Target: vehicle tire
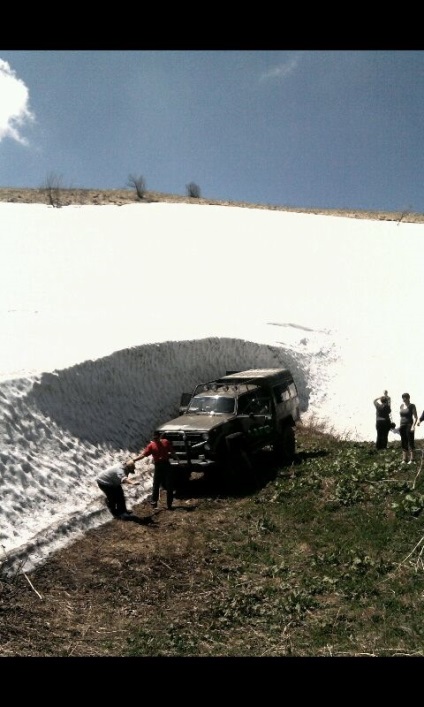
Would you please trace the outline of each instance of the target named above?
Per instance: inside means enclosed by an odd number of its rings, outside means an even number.
[[[183,485],[187,483],[190,479],[191,475],[191,470],[189,469],[184,469],[179,471],[175,473],[175,475],[178,481],[178,483]]]
[[[184,493],[191,476],[191,469],[182,469],[176,468],[173,473],[174,487],[175,494],[178,498],[179,495]]]
[[[274,445],[274,450],[280,462],[281,462],[285,465],[291,465],[295,459],[296,445],[295,432],[294,427],[287,425],[282,431],[279,440]]]
[[[238,432],[227,436],[225,441],[226,443],[226,474],[227,480],[231,483],[250,483],[253,477],[253,465],[249,455],[246,449],[245,440],[242,433]]]

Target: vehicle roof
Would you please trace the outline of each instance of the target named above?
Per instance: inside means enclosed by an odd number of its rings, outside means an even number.
[[[257,389],[266,385],[275,384],[282,381],[293,380],[290,371],[284,368],[264,368],[262,369],[249,369],[239,372],[235,371],[215,380],[199,384],[195,389],[193,395],[205,394],[208,390],[210,395],[222,394],[223,390],[227,389],[230,395],[243,393]]]
[[[239,384],[237,385],[225,385],[225,387],[221,385],[218,389],[214,388],[202,390],[200,390],[196,393],[194,397],[229,397],[239,396],[241,394],[254,390],[258,390],[259,386],[252,384]]]
[[[265,368],[261,369],[250,369],[243,371],[232,373],[222,377],[218,380],[228,382],[233,381],[258,379],[258,382],[263,379],[282,376],[287,377],[291,376],[290,371],[284,368]]]

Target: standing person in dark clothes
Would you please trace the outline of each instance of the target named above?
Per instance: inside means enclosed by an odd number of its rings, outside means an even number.
[[[402,454],[402,464],[411,464],[414,460],[415,441],[414,437],[415,425],[417,424],[418,418],[415,404],[410,402],[410,396],[407,392],[402,395],[402,403],[400,407],[400,423],[399,430],[401,438]]]
[[[130,515],[127,509],[122,484],[126,483],[131,484],[132,482],[128,479],[128,475],[135,472],[135,465],[131,460],[123,464],[119,464],[103,471],[97,476],[96,481],[99,487],[106,496],[106,504],[114,517],[124,519]]]
[[[172,466],[170,462],[170,458],[178,459],[175,453],[171,442],[165,438],[161,436],[159,432],[155,430],[152,440],[142,451],[137,457],[133,458],[134,463],[148,456],[152,456],[154,464],[153,487],[152,491],[151,504],[153,508],[156,508],[159,500],[160,488],[162,487],[166,490],[167,500],[167,508],[172,511],[172,506],[174,494],[174,478]]]
[[[376,409],[376,429],[377,431],[376,448],[380,450],[382,449],[386,449],[388,444],[388,434],[391,427],[391,412],[390,399],[386,390],[383,395],[374,399],[373,403]]]

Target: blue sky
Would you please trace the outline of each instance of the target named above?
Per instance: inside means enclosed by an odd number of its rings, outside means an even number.
[[[52,173],[60,177],[64,187],[108,189],[126,188],[129,175],[143,176],[147,190],[186,195],[189,182],[197,183],[204,198],[306,208],[339,208],[424,211],[424,50],[109,50],[0,50],[0,187],[40,187]]]

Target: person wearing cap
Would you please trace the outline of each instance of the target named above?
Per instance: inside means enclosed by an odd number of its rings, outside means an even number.
[[[106,504],[113,516],[117,518],[124,519],[130,516],[126,506],[126,502],[124,492],[122,486],[125,483],[132,484],[128,477],[129,475],[135,473],[135,463],[130,460],[125,463],[111,467],[101,472],[96,478],[97,484],[106,497]]]
[[[170,462],[170,458],[178,459],[171,442],[159,433],[159,431],[155,431],[150,442],[141,452],[137,457],[133,458],[134,463],[146,457],[152,456],[154,464],[153,485],[151,499],[151,507],[157,508],[160,492],[162,486],[166,491],[167,506],[168,510],[172,510],[174,494],[174,478],[172,466]]]
[[[373,403],[376,409],[376,428],[377,432],[376,447],[378,449],[386,449],[388,444],[388,435],[392,425],[390,399],[386,390],[383,395],[374,399]]]

